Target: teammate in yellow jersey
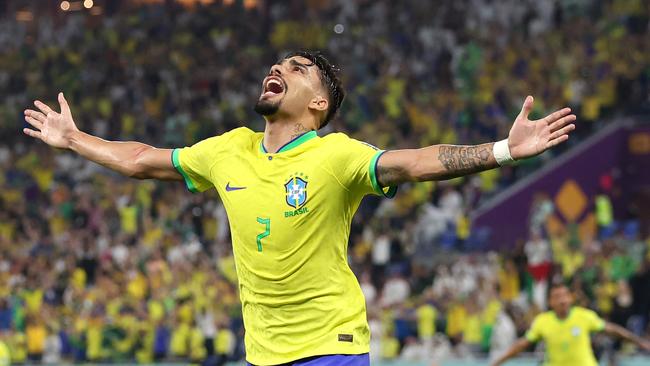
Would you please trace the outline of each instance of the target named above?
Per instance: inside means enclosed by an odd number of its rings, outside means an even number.
[[[634,343],[644,350],[650,350],[650,341],[638,337],[619,325],[607,322],[599,317],[594,311],[573,305],[573,297],[569,289],[563,284],[552,286],[549,296],[549,305],[552,310],[539,314],[534,320],[531,327],[524,337],[517,342],[492,364],[497,366],[525,350],[533,344],[543,340],[546,346],[545,366],[597,366],[598,364],[592,350],[590,334],[603,331],[612,335]]]
[[[437,145],[428,147],[384,152],[337,132],[320,138],[316,132],[334,118],[345,95],[335,68],[318,52],[293,52],[274,64],[264,79],[255,109],[267,122],[263,133],[240,128],[182,149],[161,149],[136,142],[109,142],[80,131],[75,125],[70,108],[62,93],[58,96],[60,113],[39,101],[34,101],[38,110],[25,110],[25,118],[35,129],[24,129],[25,133],[52,146],[67,149],[125,175],[139,179],[184,180],[189,189],[196,192],[215,187],[223,201],[229,218],[244,318],[246,359],[252,365],[369,365],[369,333],[364,299],[358,283],[347,262],[347,245],[351,220],[363,196],[372,193],[392,197],[399,183],[447,179],[494,168],[514,160],[536,155],[568,139],[576,118],[567,107],[536,121],[527,119],[534,101],[528,96],[506,140],[474,146]]]

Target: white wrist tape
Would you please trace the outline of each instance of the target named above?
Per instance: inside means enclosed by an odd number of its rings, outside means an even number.
[[[493,146],[493,154],[498,164],[501,166],[505,165],[514,161],[510,153],[510,150],[508,144],[508,140],[504,139],[495,143]]]

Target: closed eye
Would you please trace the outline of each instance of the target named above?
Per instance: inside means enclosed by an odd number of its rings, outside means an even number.
[[[300,71],[301,73],[305,73],[307,70],[307,65],[302,64],[298,62],[294,59],[292,59],[289,61],[292,66],[293,66],[292,70],[295,71]]]

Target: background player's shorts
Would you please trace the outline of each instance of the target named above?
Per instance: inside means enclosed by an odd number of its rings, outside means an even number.
[[[277,366],[370,366],[369,355],[367,352],[366,354],[356,355],[330,355],[310,357]],[[249,363],[248,362],[246,366],[255,366]]]

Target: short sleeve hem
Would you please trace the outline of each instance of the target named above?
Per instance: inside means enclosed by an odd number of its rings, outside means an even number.
[[[604,320],[600,319],[597,325],[594,330],[596,332],[601,332],[605,329],[606,325],[606,322]]]
[[[537,343],[538,341],[538,339],[530,332],[532,331],[528,331],[525,335],[525,339],[532,343]]]
[[[181,151],[177,148],[172,151],[172,164],[177,171],[181,174],[184,180],[186,186],[189,191],[193,193],[198,193],[199,191],[194,183],[183,169],[180,163],[179,156],[179,151]]]
[[[387,151],[380,150],[376,153],[371,160],[369,166],[369,171],[371,182],[373,189],[376,194],[381,195],[387,198],[393,198],[397,191],[397,186],[381,187],[378,181],[377,176],[377,167],[378,161],[381,155]]]

